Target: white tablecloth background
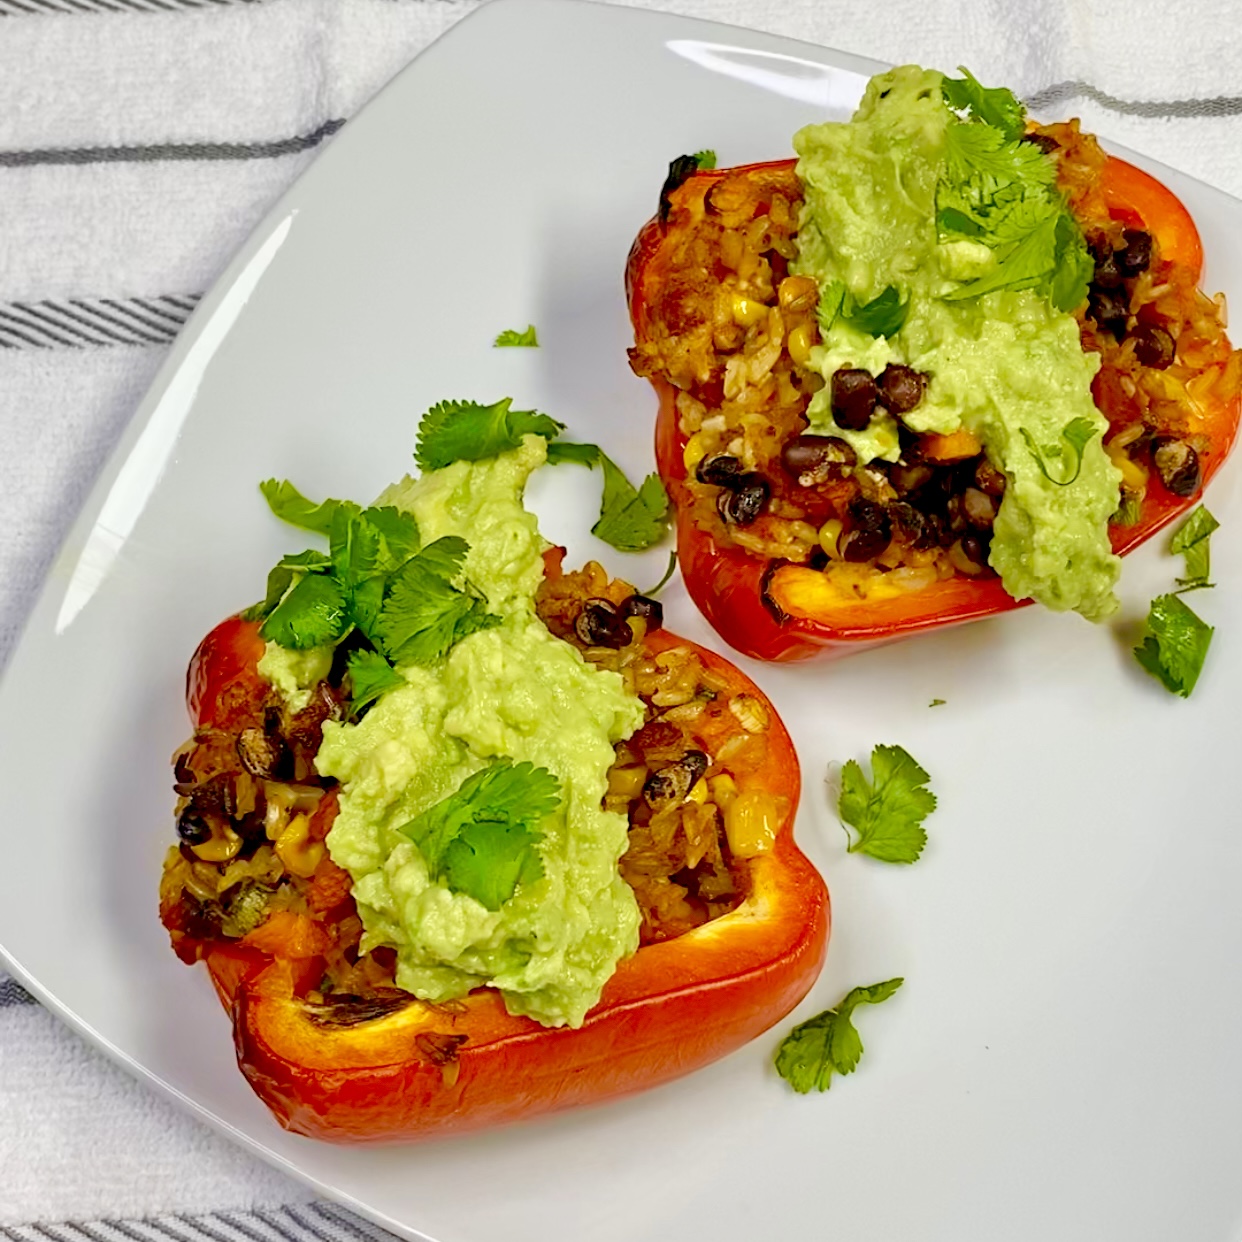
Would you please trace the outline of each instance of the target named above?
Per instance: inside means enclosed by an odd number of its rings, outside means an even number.
[[[0,669],[9,658],[58,543],[184,319],[267,208],[380,86],[436,37],[476,8],[474,0],[0,0]],[[1081,115],[1087,127],[1242,197],[1242,9],[1227,0],[1054,0],[1038,5],[1001,0],[648,0],[650,6],[766,30],[885,60],[971,68],[981,79],[1008,83],[1045,116]],[[0,970],[0,1234],[30,1240],[132,1242],[324,1242],[384,1235],[248,1156],[139,1086],[63,1027]]]

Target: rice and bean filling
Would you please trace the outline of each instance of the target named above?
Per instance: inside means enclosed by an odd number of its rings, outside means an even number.
[[[900,458],[861,463],[844,439],[807,432],[806,407],[827,381],[808,366],[810,349],[819,342],[816,281],[788,272],[796,253],[802,187],[791,168],[764,168],[690,178],[666,200],[668,268],[652,309],[652,328],[629,354],[638,375],[663,378],[674,385],[693,521],[722,545],[737,545],[758,557],[812,566],[862,597],[879,582],[913,591],[955,575],[994,576],[988,562],[993,525],[1006,489],[1006,476],[991,463],[978,439],[965,428],[948,435],[916,434],[900,420],[921,402],[931,375],[891,363],[878,376],[858,367],[842,367],[828,380],[833,420],[839,427],[863,432],[878,415],[897,418]],[[1224,299],[1210,299],[1195,287],[1193,275],[1162,260],[1154,237],[1112,220],[1097,185],[1105,154],[1074,122],[1035,128],[1025,138],[1057,158],[1059,183],[1082,226],[1095,264],[1087,301],[1077,314],[1083,347],[1102,356],[1092,396],[1110,422],[1104,449],[1122,474],[1121,503],[1112,523],[1132,524],[1153,481],[1177,497],[1192,496],[1201,485],[1204,438],[1195,432],[1198,408],[1237,389],[1239,364],[1224,333]]]
[[[675,645],[651,655],[642,640],[662,624],[662,607],[592,562],[579,572],[550,574],[537,594],[537,613],[552,633],[577,647],[589,663],[617,671],[646,707],[645,723],[617,748],[603,807],[629,817],[629,844],[619,863],[622,876],[633,890],[642,916],[641,944],[671,939],[735,908],[746,896],[746,859],[763,849],[784,809],[775,793],[745,787],[745,776],[765,760],[771,718],[766,705],[753,696],[734,691],[687,646]],[[160,913],[181,959],[193,963],[212,942],[249,940],[262,946],[262,925],[277,910],[308,915],[317,927],[314,954],[324,957],[324,974],[312,998],[380,996],[392,991],[396,954],[385,946],[360,954],[363,926],[350,895],[350,876],[329,858],[324,840],[334,818],[337,782],[317,775],[314,762],[325,721],[344,719],[351,694],[343,657],[316,687],[307,706],[296,712],[272,689],[254,722],[231,729],[201,729],[174,756],[178,844],[169,851],[161,883]]]

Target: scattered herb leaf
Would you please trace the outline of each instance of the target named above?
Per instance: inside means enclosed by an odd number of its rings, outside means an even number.
[[[900,746],[876,745],[871,754],[872,784],[867,781],[859,764],[852,759],[843,764],[838,812],[843,824],[853,828],[859,835],[848,845],[848,853],[863,853],[882,861],[911,864],[919,858],[928,838],[921,822],[936,808],[936,796],[926,787],[930,775]]]
[[[361,649],[351,653],[346,664],[352,690],[349,712],[351,716],[389,690],[405,685],[405,679],[400,676],[384,656],[374,651]]]
[[[1025,426],[1020,431],[1029,451],[1034,458],[1042,474],[1055,485],[1065,487],[1075,482],[1081,471],[1083,455],[1086,445],[1098,432],[1091,420],[1083,415],[1071,420],[1061,431],[1061,437],[1074,455],[1073,473],[1065,480],[1057,479],[1050,473],[1045,458],[1055,456],[1064,463],[1064,451],[1057,445],[1039,447]]]
[[[444,401],[430,409],[420,422],[415,453],[417,464],[424,470],[440,469],[458,460],[477,461],[517,448],[525,434],[537,434],[553,440],[564,426],[542,413],[511,409],[512,398],[503,398],[490,406],[471,401]]]
[[[696,163],[698,170],[703,171],[714,170],[717,166],[717,153],[712,149],[705,149],[695,153],[693,157]]]
[[[342,506],[357,509],[351,502],[329,499],[317,504],[307,499],[289,482],[270,479],[260,482],[260,490],[274,514],[291,525],[325,535],[329,534],[334,515]]]
[[[532,882],[542,876],[542,863],[535,847],[542,834],[536,829],[539,821],[558,807],[560,800],[560,784],[549,770],[503,758],[466,778],[458,790],[420,814],[400,829],[416,843],[434,877],[443,878],[451,890],[469,895],[493,912],[514,894],[518,885]]]
[[[934,707],[946,704],[946,700],[939,698],[933,698],[928,706]]]
[[[598,465],[603,469],[604,482],[599,519],[592,528],[592,533],[618,550],[628,552],[643,551],[659,542],[667,532],[669,515],[669,499],[657,474],[649,474],[637,489],[631,484],[619,467],[596,445],[554,441],[549,447],[549,462],[572,462],[590,467]]]
[[[1180,588],[1179,594],[1196,589],[1208,588],[1214,585],[1210,581],[1210,537],[1220,524],[1205,506],[1199,505],[1177,529],[1170,542],[1170,552],[1184,555],[1187,577],[1176,579]]]
[[[1142,667],[1161,682],[1171,692],[1187,699],[1194,689],[1203,667],[1214,631],[1176,595],[1166,594],[1153,599],[1147,620],[1147,633],[1142,643],[1135,649],[1135,656]]]
[[[864,1050],[860,1036],[852,1021],[852,1012],[860,1004],[879,1004],[893,995],[903,984],[903,978],[897,977],[881,983],[852,989],[838,1005],[796,1026],[782,1042],[776,1053],[775,1062],[778,1073],[799,1093],[829,1090],[833,1073],[844,1075],[854,1072]]]
[[[1019,139],[1025,128],[1025,112],[1021,103],[1011,91],[1004,87],[990,88],[983,87],[970,71],[963,66],[958,69],[964,76],[960,79],[945,77],[942,83],[942,95],[950,107],[959,112],[967,112],[978,120],[999,130],[1006,139]]]
[[[503,331],[495,338],[494,347],[538,347],[538,341],[535,327],[532,323],[524,330],[507,329]]]
[[[345,593],[339,583],[327,574],[312,573],[304,576],[285,595],[263,623],[260,633],[263,638],[287,648],[299,650],[334,642],[342,636],[348,627]]]
[[[892,337],[902,328],[908,311],[908,302],[902,302],[898,288],[890,285],[869,302],[859,304],[841,281],[832,281],[822,290],[816,314],[825,332],[839,319],[846,326],[874,337]]]

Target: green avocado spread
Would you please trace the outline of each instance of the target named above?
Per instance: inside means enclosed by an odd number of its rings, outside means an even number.
[[[862,431],[844,430],[833,421],[830,378],[840,368],[862,368],[878,376],[889,362],[907,365],[929,376],[922,402],[901,417],[914,432],[972,431],[1008,483],[994,526],[989,560],[1009,594],[1100,620],[1114,611],[1120,563],[1109,547],[1108,520],[1118,507],[1120,476],[1102,447],[1106,423],[1090,395],[1099,356],[1083,352],[1073,310],[1086,294],[1081,234],[1052,183],[1053,161],[1021,138],[1021,110],[1005,91],[1015,116],[997,120],[988,95],[970,76],[958,88],[978,88],[980,105],[974,112],[949,101],[943,75],[909,65],[873,78],[852,121],[807,126],[794,139],[805,197],[794,272],[815,278],[820,288],[821,341],[810,360],[827,382],[808,407],[809,431],[847,440],[862,462],[901,457],[897,419],[881,409]],[[851,309],[882,306],[886,298],[897,313],[869,320]]]
[[[326,840],[332,860],[349,872],[364,931],[362,950],[388,945],[397,952],[397,985],[432,1002],[457,998],[482,985],[498,989],[508,1009],[548,1025],[579,1026],[620,959],[638,948],[639,915],[633,893],[618,875],[618,860],[627,843],[627,819],[601,809],[615,745],[642,725],[645,708],[616,674],[587,664],[573,646],[554,637],[534,613],[547,545],[521,499],[528,475],[546,460],[546,440],[529,434],[517,449],[481,461],[461,461],[392,486],[376,503],[415,516],[424,546],[449,535],[468,541],[462,575],[497,621],[460,639],[437,661],[396,665],[404,684],[387,690],[357,722],[326,723],[315,766],[341,784],[339,814]],[[429,862],[408,830],[412,821],[463,788],[463,783],[499,760],[544,769],[560,786],[556,806],[532,825],[536,866],[524,866],[510,896],[490,903],[455,888]],[[296,694],[319,670],[309,655],[270,644],[261,669],[287,695]]]

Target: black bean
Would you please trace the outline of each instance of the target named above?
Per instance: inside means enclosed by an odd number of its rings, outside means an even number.
[[[889,481],[899,495],[907,495],[918,490],[931,480],[934,472],[931,466],[921,463],[893,466],[889,473]]]
[[[683,801],[695,783],[706,771],[709,764],[708,756],[700,750],[688,750],[678,761],[652,773],[644,784],[643,797],[654,808],[672,801]]]
[[[898,501],[887,507],[893,532],[906,543],[916,548],[931,546],[926,542],[928,518],[910,503]]]
[[[1152,456],[1153,462],[1162,482],[1168,491],[1180,497],[1189,497],[1197,491],[1201,483],[1201,467],[1198,454],[1192,445],[1184,441],[1168,437],[1158,439],[1153,443]]]
[[[663,623],[663,608],[660,601],[638,594],[633,594],[621,603],[619,610],[621,617],[639,617],[645,621],[648,631],[660,629]]]
[[[836,437],[809,434],[800,435],[786,442],[782,448],[781,459],[784,469],[804,487],[813,486],[834,477],[840,477],[856,463],[856,453],[846,442]]]
[[[963,493],[962,506],[964,515],[970,524],[981,529],[990,529],[996,516],[996,506],[992,497],[977,488],[970,487]]]
[[[1092,289],[1089,296],[1089,313],[1103,331],[1110,331],[1119,342],[1125,335],[1129,311],[1129,302],[1124,290],[1112,291],[1108,290]]]
[[[624,617],[620,615],[609,601],[601,599],[589,599],[583,606],[575,622],[575,633],[585,645],[620,649],[632,643],[634,634]]]
[[[1050,135],[1029,132],[1021,135],[1019,141],[1035,146],[1045,154],[1049,154],[1060,149],[1060,145],[1056,139]]]
[[[1097,236],[1088,243],[1094,261],[1093,285],[1104,290],[1114,290],[1121,287],[1123,278],[1117,264],[1113,247],[1105,236]]]
[[[178,818],[176,828],[178,835],[182,841],[192,846],[202,844],[211,838],[212,831],[208,822],[191,807],[187,807]]]
[[[963,536],[960,542],[960,547],[963,554],[970,562],[981,567],[987,567],[990,544],[990,536],[982,533],[974,533]]]
[[[1172,362],[1175,355],[1175,344],[1171,335],[1164,329],[1156,325],[1144,324],[1134,331],[1135,356],[1142,365],[1156,369],[1166,369]]]
[[[721,454],[703,458],[699,464],[695,474],[698,481],[705,484],[724,487],[733,487],[744,473],[743,463],[737,457]]]
[[[975,468],[973,479],[974,486],[990,496],[999,497],[1004,493],[1007,481],[1004,473],[993,466],[986,456],[981,456]]]
[[[807,561],[808,567],[815,570],[822,570],[828,566],[830,558],[827,553],[821,546],[817,544],[811,548]]]
[[[852,527],[865,530],[888,531],[888,519],[884,506],[865,498],[859,497],[849,504],[849,515]]]
[[[843,368],[834,373],[831,382],[831,406],[834,419],[840,427],[849,430],[861,430],[867,427],[872,417],[879,395],[879,391],[874,378],[863,368]]]
[[[879,401],[890,413],[901,415],[915,408],[923,397],[928,380],[926,374],[904,365],[889,363],[878,377]]]
[[[1124,277],[1131,278],[1146,270],[1151,262],[1153,241],[1151,235],[1143,230],[1127,230],[1123,234],[1123,247],[1116,252],[1116,260],[1118,268]]]
[[[764,476],[755,472],[748,472],[740,477],[731,490],[723,489],[717,497],[718,512],[726,523],[739,526],[751,525],[762,513],[770,497],[770,485]]]
[[[872,560],[886,549],[891,541],[889,531],[877,529],[854,529],[841,536],[841,553],[844,560],[849,562],[860,563]]]
[[[278,736],[269,736],[260,727],[248,727],[237,736],[236,749],[238,756],[246,770],[255,776],[262,778],[273,778],[285,748],[282,739]]]

